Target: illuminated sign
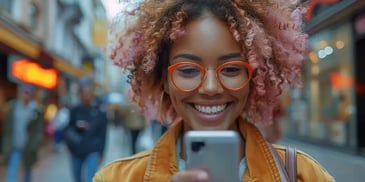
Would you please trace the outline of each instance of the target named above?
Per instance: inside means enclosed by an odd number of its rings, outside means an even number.
[[[352,76],[348,75],[341,74],[338,72],[333,72],[330,74],[330,78],[332,87],[338,90],[348,89],[353,87],[353,85],[354,81]]]
[[[311,21],[314,16],[315,12],[315,8],[320,5],[326,5],[335,4],[341,1],[339,0],[310,0],[306,2],[307,6],[307,10],[305,14],[304,19],[306,21]]]
[[[96,46],[105,46],[107,42],[108,26],[108,21],[104,20],[95,20],[93,25],[93,29],[92,36],[93,44]]]
[[[49,89],[52,89],[56,87],[57,83],[58,76],[57,71],[56,69],[47,69],[43,68],[38,64],[25,59],[18,59],[13,62],[11,66],[11,72],[14,77],[22,81],[42,87]]]

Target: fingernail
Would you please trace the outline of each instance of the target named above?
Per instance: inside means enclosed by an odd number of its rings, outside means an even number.
[[[200,181],[206,181],[208,178],[208,174],[206,172],[202,172],[197,175],[197,180]]]

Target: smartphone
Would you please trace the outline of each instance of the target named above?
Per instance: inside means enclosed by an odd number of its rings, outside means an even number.
[[[238,134],[234,131],[225,130],[221,130],[201,131],[196,130],[192,131],[188,131],[184,136],[184,144],[186,155],[186,169],[203,169],[207,171],[209,176],[210,182],[223,182],[221,181],[238,182],[242,180],[239,177],[239,165],[240,161],[239,157],[240,147],[240,138]]]

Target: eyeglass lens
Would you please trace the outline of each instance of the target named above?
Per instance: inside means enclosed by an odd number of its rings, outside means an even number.
[[[199,85],[203,78],[203,75],[201,70],[197,67],[193,65],[181,65],[177,67],[176,68],[173,72],[173,80],[176,85],[180,88],[186,90],[191,90],[195,89]]]

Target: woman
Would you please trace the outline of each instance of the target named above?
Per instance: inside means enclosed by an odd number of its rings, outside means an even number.
[[[137,5],[137,8],[129,13],[124,24],[122,20],[115,24],[125,28],[118,35],[111,57],[118,65],[130,71],[130,82],[134,93],[133,100],[138,103],[143,114],[148,112],[152,104],[158,104],[160,121],[171,121],[171,127],[160,139],[152,150],[140,153],[132,157],[115,162],[107,166],[97,173],[94,178],[94,182],[113,181],[209,181],[209,175],[202,169],[188,170],[184,168],[185,153],[183,144],[179,147],[177,143],[182,143],[184,133],[190,130],[234,130],[241,134],[241,159],[247,161],[240,166],[243,181],[282,181],[278,167],[274,162],[274,154],[270,152],[270,147],[254,124],[270,124],[275,103],[286,82],[296,86],[301,86],[301,74],[302,54],[305,50],[306,35],[300,32],[302,9],[286,0],[267,0],[263,1],[239,0],[146,0]],[[297,156],[298,168],[297,172],[299,181],[335,181],[316,161],[300,151]],[[279,155],[283,158],[285,150],[277,148]]]

